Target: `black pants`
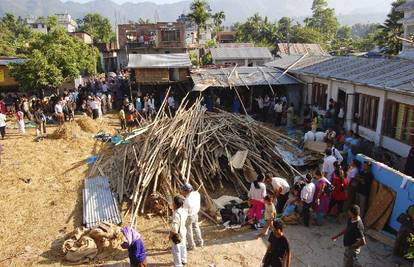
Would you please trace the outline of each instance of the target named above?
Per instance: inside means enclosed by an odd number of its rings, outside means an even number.
[[[97,119],[99,116],[99,109],[93,109],[92,111],[93,119]]]
[[[303,216],[304,225],[308,227],[309,227],[310,223],[310,209],[312,204],[310,204],[304,203],[303,205],[302,218]]]
[[[278,112],[276,112],[275,115],[275,126],[279,126],[281,125],[282,113]]]
[[[284,208],[287,201],[288,200],[289,192],[283,195],[280,195],[277,199],[277,207],[276,205],[277,213],[279,214],[283,213]]]
[[[2,138],[3,139],[4,139],[6,131],[5,133],[5,130],[6,126],[2,126],[4,127],[0,127],[0,134]]]

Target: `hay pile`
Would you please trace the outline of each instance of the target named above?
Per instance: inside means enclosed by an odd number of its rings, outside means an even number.
[[[98,133],[101,129],[102,131],[102,125],[95,120],[87,116],[83,116],[75,121],[83,131],[90,133]]]
[[[86,133],[82,131],[82,130],[78,124],[73,122],[68,122],[60,126],[51,134],[47,136],[47,138],[54,139],[72,140],[85,138],[88,137]]]

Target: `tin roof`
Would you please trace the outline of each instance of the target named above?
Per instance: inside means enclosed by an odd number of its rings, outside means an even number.
[[[19,58],[14,58],[0,57],[0,65],[5,66],[9,64],[13,64],[11,63],[18,64],[22,64],[27,60]]]
[[[321,45],[317,44],[313,44],[293,43],[280,43],[276,46],[278,46],[278,50],[281,54],[290,55],[303,55],[307,53],[310,55],[315,55],[328,56],[329,54],[323,49]]]
[[[310,56],[305,58],[293,67],[290,72],[292,73],[310,75],[322,78],[340,80],[352,83],[364,85],[381,89],[409,93],[414,95],[414,60],[398,58],[374,58],[352,57],[320,57]],[[282,58],[267,65],[282,69],[286,69],[290,65],[295,62],[295,58]]]
[[[273,58],[268,48],[258,47],[249,47],[227,48],[223,48],[219,47],[221,48],[212,48],[210,49],[212,56],[213,60],[227,60],[248,59],[271,59]]]
[[[230,68],[210,69],[199,69],[191,72],[191,76],[195,84],[194,91],[202,91],[210,87],[220,87],[224,88],[232,86],[244,86],[277,85],[285,85],[300,84],[300,81],[288,74],[282,75],[282,71],[274,68],[264,67],[235,67],[237,68],[231,67]],[[230,76],[230,79],[226,78]]]
[[[192,66],[189,56],[189,54],[185,53],[173,53],[171,54],[129,54],[129,61],[128,68],[187,68]]]

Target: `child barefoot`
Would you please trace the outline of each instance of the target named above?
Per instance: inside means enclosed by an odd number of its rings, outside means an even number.
[[[265,211],[264,215],[266,223],[266,224],[262,231],[258,236],[258,238],[262,237],[267,235],[271,225],[272,225],[272,223],[276,217],[276,209],[273,203],[273,199],[270,195],[266,195],[264,199],[265,203]]]

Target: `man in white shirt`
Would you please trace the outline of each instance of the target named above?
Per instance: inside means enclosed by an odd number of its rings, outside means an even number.
[[[326,134],[325,132],[319,132],[321,131],[315,133],[315,141],[318,142],[325,142]]]
[[[272,187],[272,192],[273,190],[274,195],[277,199],[276,209],[278,214],[282,213],[289,195],[290,190],[290,186],[286,179],[277,177],[272,177],[272,175],[271,174],[267,174],[265,180],[265,184],[266,184]]]
[[[310,214],[310,209],[313,203],[314,196],[315,190],[316,189],[315,185],[312,181],[312,178],[310,174],[306,174],[306,184],[302,189],[300,195],[301,201],[303,205],[302,218],[303,216],[304,225],[309,228]]]
[[[274,108],[275,114],[275,124],[276,126],[280,126],[282,117],[283,109],[283,103],[280,101],[279,101],[275,104]]]
[[[311,131],[306,132],[304,136],[304,144],[311,142],[315,142],[316,141],[315,132],[316,132],[315,130],[311,130]]]
[[[6,121],[7,119],[5,114],[1,113],[1,110],[0,113],[0,134],[2,139],[4,140],[5,135],[6,131],[5,132],[6,125]]]
[[[331,155],[335,157],[337,161],[341,164],[343,160],[343,157],[338,149],[337,150],[331,142],[327,142],[327,148],[330,149],[331,149]]]
[[[184,184],[181,188],[181,193],[185,198],[184,204],[183,208],[187,211],[188,215],[186,224],[187,234],[187,249],[190,250],[194,249],[196,246],[196,244],[202,248],[204,244],[202,237],[201,231],[199,225],[198,218],[198,214],[200,210],[201,202],[201,197],[199,192],[193,190],[193,187],[189,184]]]
[[[332,179],[332,174],[334,173],[335,169],[334,163],[338,160],[332,154],[332,149],[328,148],[325,151],[325,155],[324,161],[322,166],[322,170],[324,177],[326,177],[331,183]]]
[[[55,105],[55,113],[58,120],[58,122],[61,126],[64,122],[64,120],[63,107],[62,100],[60,101],[58,101]]]
[[[176,196],[173,200],[173,209],[174,209],[171,228],[170,233],[170,239],[172,242],[172,251],[174,263],[175,267],[182,267],[187,264],[187,259],[186,236],[186,227],[187,215],[188,217],[187,211],[183,208],[184,200],[183,196]]]

